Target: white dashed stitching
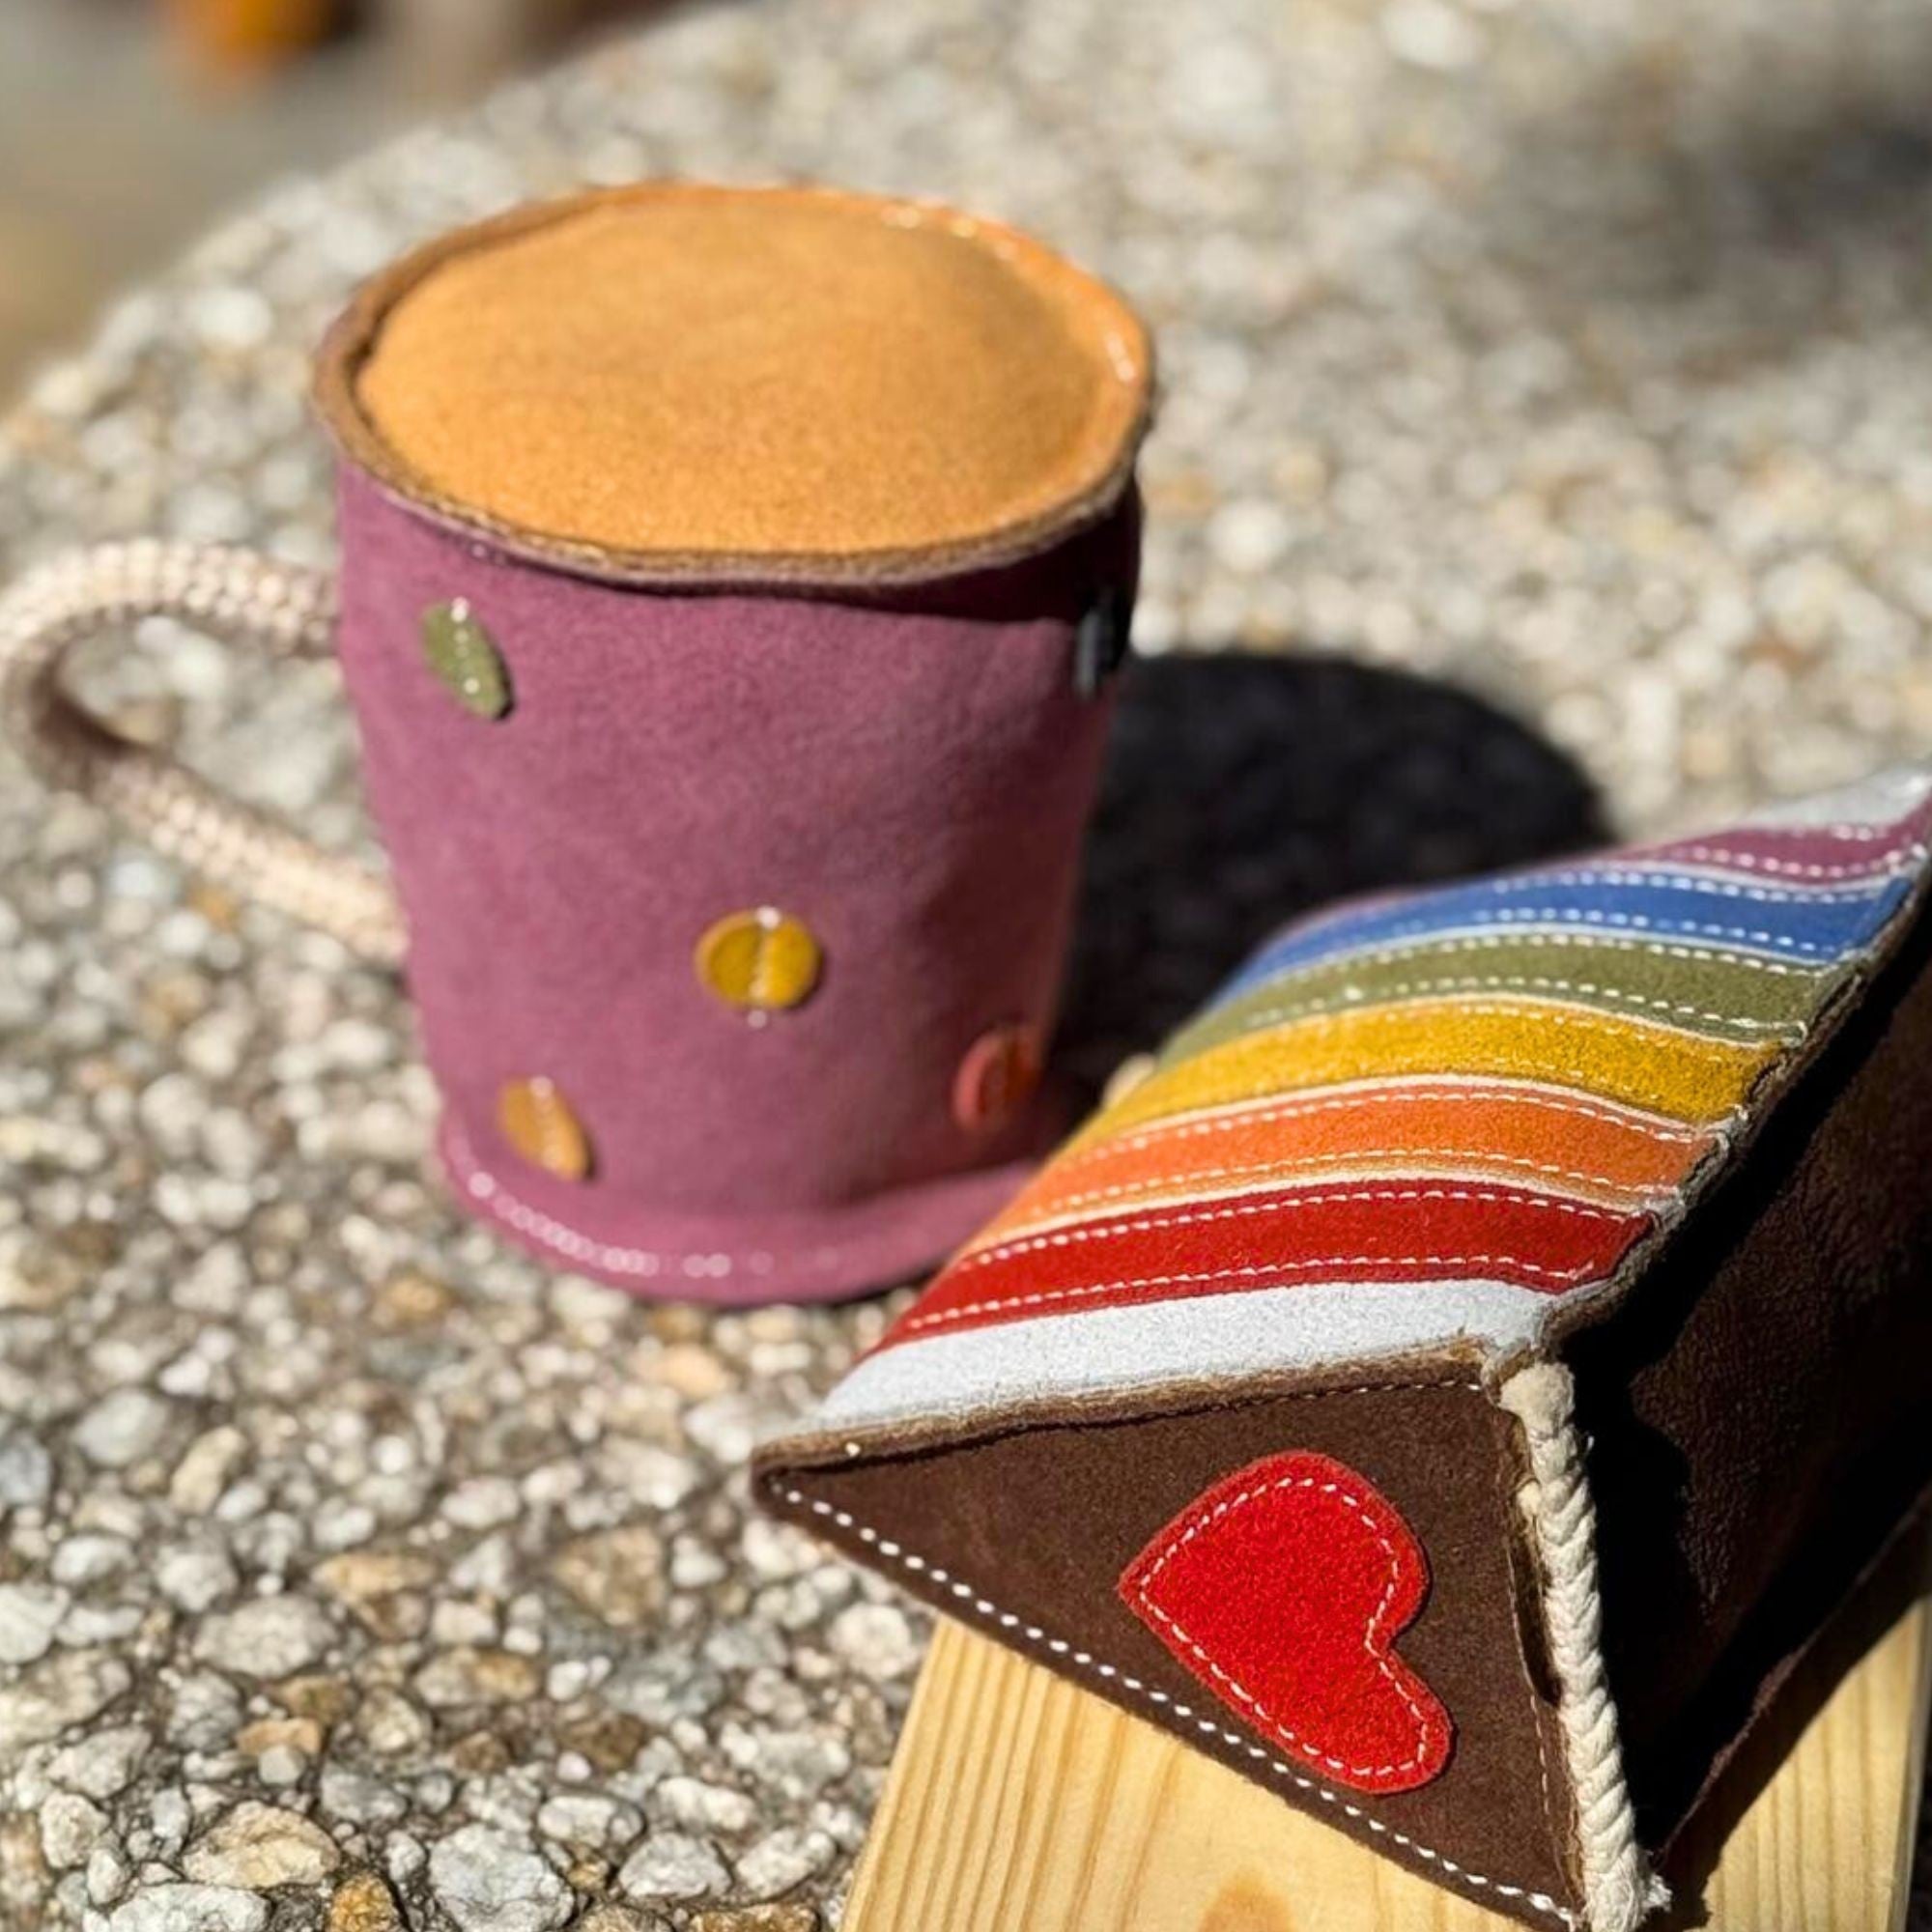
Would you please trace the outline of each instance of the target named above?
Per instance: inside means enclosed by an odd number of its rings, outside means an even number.
[[[1338,1204],[1390,1204],[1440,1201],[1521,1207],[1613,1224],[1628,1217],[1614,1211],[1552,1196],[1500,1192],[1494,1189],[1434,1186],[1424,1187],[1340,1189],[1329,1187],[1286,1200],[1157,1214],[1000,1242],[963,1257],[951,1271],[955,1275],[969,1268],[1051,1248],[1063,1248],[1173,1228],[1298,1212]]]
[[[1094,1675],[1137,1698],[1156,1706],[1236,1747],[1278,1777],[1334,1807],[1374,1833],[1395,1843],[1474,1890],[1519,1900],[1580,1932],[1579,1917],[1543,1892],[1497,1881],[1471,1870],[1366,1811],[1257,1744],[1142,1681],[1002,1608],[968,1585],[949,1578],[947,1574],[831,1503],[772,1483],[772,1487],[784,1500],[838,1526],[911,1573],[947,1584],[953,1599],[1004,1633]]]

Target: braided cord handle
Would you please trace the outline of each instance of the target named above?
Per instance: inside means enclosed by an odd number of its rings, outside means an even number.
[[[280,657],[319,656],[330,650],[337,617],[334,580],[322,572],[274,562],[240,549],[143,540],[78,551],[39,566],[0,598],[0,722],[41,777],[99,802],[162,853],[250,897],[328,932],[378,963],[399,964],[405,947],[401,916],[387,881],[358,863],[317,846],[268,813],[231,799],[170,758],[123,737],[71,695],[60,677],[67,652],[101,627],[164,614],[232,641],[254,643]]]

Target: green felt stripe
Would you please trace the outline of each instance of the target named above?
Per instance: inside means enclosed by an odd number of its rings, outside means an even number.
[[[1413,998],[1453,996],[1538,998],[1670,1025],[1710,1037],[1754,1043],[1797,1037],[1824,1002],[1843,968],[1821,969],[1672,943],[1572,935],[1474,935],[1321,960],[1208,1011],[1171,1042],[1161,1060],[1169,1064],[1254,1031],[1310,1016]]]

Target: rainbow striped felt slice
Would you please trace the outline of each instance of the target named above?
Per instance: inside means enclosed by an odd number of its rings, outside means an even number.
[[[835,1392],[820,1423],[844,1429],[1194,1378],[1360,1360],[1463,1340],[1496,1350],[1531,1341],[1553,1305],[1604,1290],[1708,1178],[1826,1030],[1916,902],[1926,871],[1932,772],[1912,770],[1696,838],[1402,896],[1380,895],[1295,923],[1264,946],[1211,1005],[1171,1041],[1147,1078],[1093,1120],[991,1227],[967,1247]]]

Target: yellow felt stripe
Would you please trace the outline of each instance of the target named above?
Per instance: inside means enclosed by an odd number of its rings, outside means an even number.
[[[1742,1043],[1695,1036],[1642,1020],[1535,1001],[1448,1000],[1406,1003],[1310,1018],[1226,1042],[1161,1070],[1094,1120],[1071,1144],[1084,1147],[1152,1120],[1336,1082],[1430,1074],[1503,1077],[1551,1083],[1693,1123],[1714,1122],[1741,1104],[1758,1076],[1780,1051],[1776,1043]]]

